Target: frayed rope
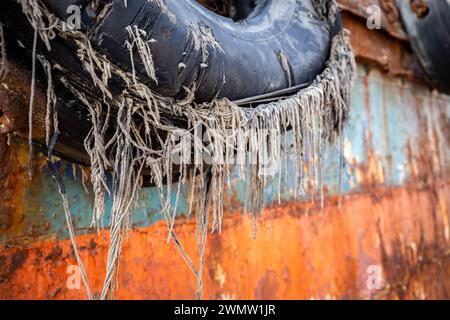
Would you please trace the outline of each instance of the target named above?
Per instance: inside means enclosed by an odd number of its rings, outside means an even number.
[[[348,31],[342,31],[332,39],[330,57],[324,70],[310,86],[287,98],[253,108],[242,108],[226,99],[216,99],[208,103],[198,104],[194,102],[195,88],[186,88],[187,96],[181,101],[159,95],[143,83],[136,75],[134,68],[135,53],[140,58],[150,79],[157,81],[150,48],[145,32],[134,26],[127,28],[129,39],[125,45],[130,54],[132,72],[124,71],[94,49],[86,35],[76,30],[66,30],[39,0],[18,0],[36,33],[50,50],[50,40],[57,34],[76,43],[79,61],[91,77],[92,83],[102,94],[101,100],[88,96],[68,77],[61,76],[57,79],[72,92],[91,114],[92,128],[85,141],[85,147],[91,159],[91,177],[95,198],[92,225],[102,229],[105,212],[105,194],[111,195],[110,242],[104,283],[99,299],[113,298],[117,288],[122,244],[131,226],[132,211],[138,202],[138,192],[142,185],[143,172],[159,190],[162,212],[168,228],[168,235],[197,279],[196,298],[201,299],[203,286],[202,279],[203,263],[208,229],[220,232],[223,214],[223,197],[232,168],[240,167],[241,177],[250,188],[244,205],[256,218],[264,208],[264,190],[269,185],[287,178],[286,162],[289,155],[294,155],[294,167],[295,197],[320,190],[323,207],[322,161],[326,144],[339,142],[341,150],[339,169],[341,177],[343,168],[342,153],[342,133],[349,114],[350,88],[355,70],[354,59],[348,43]],[[174,229],[181,186],[189,183],[191,190],[190,215],[195,212],[199,258],[196,265],[186,252]],[[324,0],[312,1],[321,17],[331,24],[336,16],[336,2],[327,11]],[[121,79],[127,86],[120,94],[113,94],[109,87],[109,81],[113,76]],[[177,162],[175,155],[184,148],[184,141],[193,141],[193,151],[188,149],[185,161]],[[67,199],[61,191],[71,237],[76,248]],[[113,181],[111,191],[106,181],[107,170],[112,171]],[[115,128],[115,133],[110,137],[105,136],[107,128]],[[186,123],[185,129],[172,124],[174,120]],[[203,56],[207,56],[206,45],[199,43]],[[213,160],[208,163],[200,156],[205,154]],[[199,137],[200,128],[205,128],[205,137]],[[285,137],[288,131],[292,132],[292,142]],[[172,179],[176,174],[179,180],[176,187]],[[309,186],[307,181],[312,181],[315,188]],[[281,202],[281,192],[279,187],[278,198]],[[271,165],[269,169],[265,166],[268,160]],[[85,286],[91,292],[86,278]],[[175,205],[170,203],[175,195]],[[49,88],[48,97],[53,97]],[[56,66],[64,72],[63,66]],[[33,62],[36,54],[33,49]]]

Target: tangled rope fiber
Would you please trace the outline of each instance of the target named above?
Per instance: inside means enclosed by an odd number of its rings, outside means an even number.
[[[133,63],[135,56],[139,57],[149,78],[157,81],[150,48],[145,32],[132,25],[125,29],[129,36],[125,46],[129,52],[133,70],[129,72],[114,64],[92,46],[87,35],[79,31],[68,29],[38,0],[17,0],[35,31],[35,39],[39,38],[50,51],[52,39],[59,36],[76,44],[78,60],[90,77],[92,84],[101,94],[100,98],[86,94],[77,82],[67,76],[68,70],[39,56],[48,76],[47,143],[51,151],[58,133],[53,82],[60,81],[91,114],[92,128],[85,141],[85,148],[91,159],[91,177],[95,198],[91,225],[99,230],[104,226],[106,194],[112,198],[109,229],[110,238],[106,275],[99,299],[112,299],[117,289],[122,244],[130,229],[133,210],[138,202],[138,191],[142,187],[143,175],[147,176],[159,191],[162,212],[168,229],[168,239],[174,243],[197,280],[196,298],[201,299],[203,290],[202,271],[208,230],[220,233],[223,214],[222,199],[233,167],[240,167],[240,177],[250,186],[245,206],[256,219],[264,207],[264,191],[268,185],[282,182],[288,156],[292,156],[294,161],[295,185],[295,197],[320,190],[323,207],[322,158],[327,144],[340,143],[341,159],[338,170],[342,176],[342,133],[349,114],[350,87],[354,76],[355,64],[348,40],[348,32],[343,30],[333,38],[329,58],[324,70],[310,86],[289,97],[253,108],[243,108],[224,98],[218,98],[210,102],[198,104],[194,100],[195,87],[186,89],[187,95],[182,101],[162,96],[147,86],[136,76]],[[196,235],[199,255],[197,263],[187,254],[174,229],[182,185],[190,185],[190,214],[195,215],[197,231]],[[67,222],[77,259],[81,267],[89,298],[94,298],[81,260],[77,252],[69,206],[60,177],[55,173],[63,199]],[[328,10],[324,0],[313,0],[318,13],[331,26],[336,18],[337,7],[334,1]],[[125,85],[121,92],[111,91],[110,82],[111,78],[119,78]],[[107,171],[112,173],[112,187],[108,184]],[[33,50],[33,66],[36,60],[36,45]],[[30,120],[33,112],[33,101],[30,101]],[[286,138],[286,132],[291,132],[292,140]],[[306,181],[314,181],[312,190]],[[58,76],[52,76],[53,70],[58,70]],[[115,132],[108,136],[107,129]],[[177,174],[178,182],[172,180]],[[175,203],[170,202],[175,196]]]

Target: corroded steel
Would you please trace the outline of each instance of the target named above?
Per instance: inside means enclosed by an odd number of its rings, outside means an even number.
[[[29,73],[19,68],[13,62],[8,62],[8,76],[2,82],[0,86],[0,135],[7,134],[13,132],[19,132],[26,133],[28,129],[28,114],[29,102],[31,90],[31,78]],[[36,86],[34,115],[33,116],[34,136],[35,139],[41,139],[45,136],[44,125],[45,123],[46,97],[40,87]]]
[[[336,161],[337,150],[329,149],[325,168],[327,197],[325,209],[321,212],[319,203],[296,201],[286,195],[282,205],[273,204],[258,221],[257,239],[252,239],[252,225],[249,219],[242,217],[241,184],[234,184],[226,200],[227,212],[222,235],[210,235],[206,259],[205,298],[448,298],[449,274],[450,143],[449,134],[450,101],[448,97],[430,92],[422,86],[384,75],[375,69],[368,71],[361,65],[352,100],[353,121],[347,130],[345,142],[345,196],[342,210],[337,208]],[[11,194],[10,221],[2,225],[1,240],[0,298],[84,298],[84,290],[69,290],[66,285],[68,269],[74,262],[65,228],[60,201],[56,193],[56,186],[44,170],[30,186],[26,176],[27,144],[13,141],[6,162],[13,163],[1,190],[16,190]],[[136,211],[135,228],[125,245],[119,298],[191,298],[195,282],[171,243],[166,245],[166,231],[159,215],[156,190],[148,189],[141,193],[141,207]],[[93,287],[99,290],[102,281],[107,244],[107,234],[96,235],[87,229],[90,221],[90,195],[85,194],[80,182],[73,180],[71,167],[66,165],[65,175],[83,255]],[[191,254],[195,254],[194,224],[191,220],[179,219],[177,229]],[[380,267],[383,272],[383,286],[378,290],[367,287],[368,275],[372,267]],[[35,162],[37,172],[43,161],[37,158]]]
[[[406,77],[411,80],[419,79],[422,81],[426,80],[416,58],[411,51],[407,43],[396,38],[391,37],[381,30],[368,30],[366,26],[358,19],[354,15],[344,12],[343,17],[345,27],[350,31],[351,35],[350,41],[355,55],[359,62],[373,64],[382,69],[391,75]]]
[[[450,97],[433,91],[414,79],[413,64],[403,64],[408,51],[401,40],[388,36],[382,31],[369,31],[361,22],[348,15],[343,20],[352,35],[352,44],[359,61],[358,76],[352,92],[352,117],[345,134],[344,145],[345,170],[343,207],[338,209],[338,149],[330,147],[325,157],[325,208],[321,210],[319,201],[294,200],[286,189],[281,203],[271,202],[257,222],[257,236],[253,238],[254,229],[250,217],[243,217],[242,198],[244,185],[233,178],[225,201],[226,210],[223,233],[209,235],[205,263],[205,298],[215,299],[244,298],[340,299],[353,298],[374,299],[449,298],[450,280]],[[32,183],[28,182],[27,169],[28,149],[25,139],[14,135],[0,135],[0,299],[27,298],[53,299],[86,298],[84,287],[70,289],[68,284],[71,268],[75,264],[56,185],[46,170],[44,158],[37,153],[33,156],[35,177]],[[195,281],[171,242],[167,244],[167,230],[162,223],[157,191],[151,187],[141,192],[129,239],[124,245],[118,298],[193,298]],[[85,262],[92,287],[97,294],[104,276],[108,236],[105,231],[98,235],[90,228],[92,195],[83,189],[81,169],[61,160],[60,169],[64,175],[82,257]],[[179,217],[176,228],[191,255],[196,254],[195,223],[191,219]],[[381,270],[380,287],[373,286],[371,275]],[[188,199],[183,198],[180,203],[181,214],[187,213]],[[5,108],[5,101],[0,90],[0,107]],[[266,201],[272,201],[269,189]],[[26,92],[21,101],[26,106]]]
[[[438,182],[432,186],[424,188],[412,186],[379,190],[371,194],[356,194],[348,197],[340,211],[335,201],[329,199],[324,211],[294,201],[266,211],[258,223],[258,235],[252,240],[253,227],[249,218],[243,218],[239,215],[227,215],[222,234],[209,235],[205,264],[205,299],[315,299],[448,298],[450,263],[449,249],[444,227],[448,218],[450,183]],[[167,230],[162,222],[153,226],[132,231],[123,251],[118,298],[129,299],[142,298],[149,299],[190,299],[195,291],[195,281],[173,245],[166,243]],[[0,299],[18,298],[61,299],[86,298],[84,288],[69,290],[67,284],[69,267],[75,264],[69,240],[46,239],[24,246],[13,246],[3,249],[0,255]],[[97,294],[101,287],[107,252],[107,234],[103,233],[99,236],[78,236],[81,253],[87,267],[91,285]],[[195,253],[195,225],[187,221],[179,221],[176,230],[186,244],[188,252]],[[383,277],[379,289],[368,285],[372,268],[381,268]]]
[[[388,33],[395,38],[403,40],[407,40],[407,36],[403,30],[399,14],[394,0],[337,0],[338,3],[342,10],[350,12],[362,18],[367,19],[373,12],[367,8],[372,6],[376,6],[381,9],[381,27]]]

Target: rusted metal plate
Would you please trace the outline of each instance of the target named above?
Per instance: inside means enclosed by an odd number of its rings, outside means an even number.
[[[372,194],[354,195],[348,198],[340,211],[332,200],[326,206],[325,210],[308,209],[307,205],[293,202],[266,211],[258,223],[258,235],[252,240],[253,227],[250,219],[234,215],[226,215],[222,234],[209,235],[205,261],[204,286],[206,299],[367,299],[381,298],[420,299],[448,298],[450,263],[448,240],[445,236],[443,219],[448,219],[450,183],[441,182],[426,188],[415,186],[381,190]],[[195,291],[195,280],[172,244],[166,244],[167,230],[163,222],[150,227],[133,230],[124,246],[120,278],[119,299],[191,299]],[[67,288],[72,266],[76,265],[69,240],[47,240],[34,243],[26,248],[18,247],[4,248],[0,255],[0,298],[78,299],[86,297],[83,286]],[[107,234],[77,237],[87,269],[91,286],[97,294],[101,288],[107,253]],[[189,253],[196,254],[195,225],[189,221],[179,221],[176,230],[185,243]],[[381,276],[379,288],[373,284],[371,277],[379,269]]]
[[[449,97],[431,92],[425,87],[388,76],[375,69],[369,70],[360,64],[358,78],[352,93],[352,120],[346,132],[345,155],[344,204],[340,211],[337,206],[337,149],[329,148],[325,167],[327,199],[325,209],[321,212],[319,203],[296,201],[286,194],[282,205],[272,204],[258,221],[258,236],[253,240],[251,221],[242,214],[241,185],[235,181],[226,199],[227,211],[224,230],[221,235],[210,235],[205,265],[205,298],[447,298],[449,282],[450,156],[450,102]],[[85,291],[67,289],[68,268],[75,264],[65,228],[62,208],[54,183],[36,159],[37,180],[29,184],[26,174],[26,144],[13,142],[8,160],[15,175],[9,174],[1,190],[13,190],[9,214],[13,222],[4,224],[1,231],[0,298],[85,298]],[[135,228],[125,244],[119,298],[192,298],[196,282],[171,244],[166,243],[167,231],[161,221],[156,189],[142,191],[140,205],[135,214]],[[83,255],[93,288],[100,290],[107,250],[107,233],[98,235],[89,229],[91,197],[84,192],[80,181],[73,179],[69,165],[64,171]],[[180,219],[176,227],[190,253],[195,255],[194,221]],[[383,284],[379,290],[367,285],[368,277],[376,269],[382,270]],[[181,211],[186,210],[187,203],[181,202]]]
[[[405,77],[410,80],[426,82],[426,79],[417,59],[412,52],[408,43],[390,36],[381,30],[369,30],[361,21],[351,14],[343,12],[343,19],[345,28],[349,30],[351,34],[350,40],[353,51],[357,60],[363,63],[369,63],[374,65],[391,75]]]
[[[242,213],[243,183],[234,179],[225,200],[227,210],[222,234],[209,235],[205,265],[205,298],[218,299],[239,298],[290,298],[294,299],[389,298],[448,298],[450,279],[449,242],[450,196],[450,97],[431,91],[423,85],[411,80],[411,65],[403,65],[404,55],[407,51],[401,42],[380,31],[369,31],[353,17],[344,17],[345,26],[352,31],[352,45],[359,59],[358,76],[352,92],[352,117],[345,134],[344,152],[345,160],[343,208],[338,209],[338,148],[330,147],[325,156],[325,207],[322,211],[318,202],[296,200],[286,191],[281,205],[271,199],[269,189],[267,200],[271,204],[258,221],[258,234],[254,240],[252,223]],[[33,156],[34,180],[30,184],[27,174],[28,147],[25,140],[17,136],[0,135],[0,299],[37,298],[45,299],[86,298],[82,285],[74,289],[69,282],[75,263],[65,224],[63,209],[55,183],[46,170],[43,157],[37,153]],[[134,226],[123,252],[118,298],[193,298],[195,281],[172,244],[166,244],[167,232],[161,220],[157,189],[148,188],[141,192],[139,205],[134,214]],[[108,237],[106,231],[98,235],[89,226],[91,219],[92,193],[86,193],[82,183],[81,170],[62,160],[60,169],[64,176],[83,258],[94,292],[100,290],[104,275]],[[196,253],[194,220],[179,218],[176,227],[191,254]],[[10,102],[8,92],[0,89],[1,107]],[[184,196],[180,204],[181,215],[187,211],[187,200]],[[381,275],[379,286],[371,280],[378,271]],[[27,106],[26,90],[20,100]]]
[[[369,9],[371,8],[369,7],[376,6],[381,14],[381,27],[392,36],[401,40],[407,40],[408,38],[403,29],[400,16],[394,0],[336,0],[343,11],[347,11],[364,19],[367,19],[371,15],[375,12]]]
[[[28,129],[28,112],[31,89],[31,78],[27,71],[22,70],[12,63],[8,63],[8,76],[1,82],[0,89],[0,135],[8,134],[15,131],[25,133]],[[45,130],[46,97],[40,87],[36,88],[33,120],[34,134],[34,138],[39,140],[45,138]]]

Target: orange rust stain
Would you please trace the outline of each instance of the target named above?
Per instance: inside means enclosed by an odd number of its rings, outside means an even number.
[[[420,80],[420,75],[416,74],[413,67],[415,63],[413,55],[411,53],[407,42],[391,37],[383,30],[369,30],[364,23],[360,23],[365,20],[360,19],[347,12],[342,12],[344,27],[349,30],[351,35],[350,40],[352,49],[357,60],[360,62],[376,65],[389,74],[395,76],[403,76],[411,80]]]
[[[365,21],[369,16],[371,12],[366,9],[373,5],[377,5],[381,10],[382,17],[381,20],[383,30],[368,30],[371,31],[377,31],[380,33],[385,34],[389,33],[392,37],[392,39],[407,40],[407,37],[401,23],[400,16],[395,4],[395,0],[337,0],[338,6],[344,10],[344,15],[351,16],[350,13],[357,16],[361,21]],[[356,16],[352,19],[356,20]],[[361,25],[364,25],[360,22]]]
[[[378,190],[372,195],[348,195],[341,210],[329,199],[323,212],[311,206],[307,207],[299,203],[289,203],[267,210],[257,223],[258,233],[256,239],[252,238],[252,221],[238,213],[226,215],[222,233],[209,235],[205,260],[204,283],[204,299],[334,299],[357,298],[448,298],[450,279],[449,242],[447,236],[450,202],[450,181],[436,182],[433,186]],[[167,232],[165,225],[161,223],[151,227],[134,229],[124,245],[118,299],[190,299],[194,297],[195,280],[172,244],[166,244]],[[68,267],[75,264],[70,242],[44,240],[25,247],[1,248],[0,253],[0,298],[75,299],[87,298],[84,289],[72,290],[67,289]],[[103,280],[107,250],[108,236],[105,232],[98,235],[78,236],[78,242],[93,290],[98,294]],[[196,257],[195,224],[193,220],[180,220],[175,228],[190,254]],[[367,287],[369,266],[380,266],[383,271],[383,287],[379,290]]]
[[[7,135],[0,137],[0,151],[2,151],[3,158],[1,164],[0,170],[2,174],[3,178],[1,182],[1,187],[0,202],[1,208],[0,212],[1,222],[2,222],[0,226],[2,233],[13,232],[20,230],[22,220],[24,213],[23,209],[24,189],[22,186],[26,183],[24,172],[22,169],[27,160],[23,158],[25,154],[16,148],[10,148],[7,144]]]
[[[24,222],[25,218],[25,214],[30,214],[27,210],[25,199],[26,193],[29,189],[30,183],[27,168],[28,159],[29,155],[28,150],[28,146],[24,143],[16,143],[20,138],[11,137],[10,146],[8,144],[8,137],[4,135],[0,137],[0,205],[0,227],[1,235],[6,237],[13,235],[21,234],[25,227]],[[33,157],[33,171],[41,173],[45,163],[43,155],[35,151]],[[34,182],[37,182],[37,177],[35,177]]]

